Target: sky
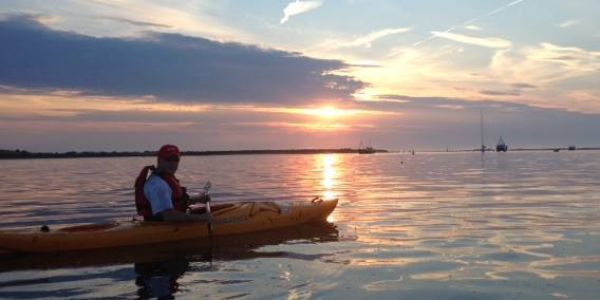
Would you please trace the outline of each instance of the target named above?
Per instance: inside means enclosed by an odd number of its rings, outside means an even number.
[[[130,151],[153,150],[166,143],[174,143],[184,150],[214,150],[358,147],[362,144],[392,150],[417,149],[421,150],[472,149],[480,147],[480,111],[483,115],[485,144],[492,148],[501,135],[510,148],[533,147],[600,146],[600,9],[600,0],[464,0],[460,1],[356,0],[273,1],[110,0],[0,0],[0,149],[23,149],[31,151]]]

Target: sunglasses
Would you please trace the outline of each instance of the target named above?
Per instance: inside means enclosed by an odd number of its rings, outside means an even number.
[[[174,155],[167,157],[165,160],[169,162],[178,162],[180,161],[180,157],[175,155]]]

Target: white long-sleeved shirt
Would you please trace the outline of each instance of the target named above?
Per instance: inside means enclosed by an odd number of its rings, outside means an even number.
[[[154,174],[149,177],[144,186],[144,194],[150,203],[153,215],[155,215],[166,210],[173,209],[172,198],[172,191],[168,183],[159,176]]]

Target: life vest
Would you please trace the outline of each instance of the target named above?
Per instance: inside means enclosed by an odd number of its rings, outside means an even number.
[[[143,216],[145,220],[157,219],[153,216],[150,202],[146,197],[144,193],[144,186],[147,180],[149,172],[152,171],[156,175],[162,178],[169,186],[172,192],[172,204],[174,209],[178,211],[185,212],[187,208],[189,197],[186,192],[186,188],[181,186],[178,179],[173,174],[165,173],[157,173],[154,166],[146,166],[141,171],[135,181],[135,204],[138,215]]]

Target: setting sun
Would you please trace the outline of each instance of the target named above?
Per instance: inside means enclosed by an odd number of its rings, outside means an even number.
[[[327,106],[316,110],[316,114],[321,117],[326,118],[331,118],[338,117],[344,114],[344,111],[338,109],[332,106]]]
[[[323,119],[333,119],[355,115],[362,112],[357,110],[349,109],[340,109],[333,106],[321,106],[323,107],[309,108],[303,109],[303,113],[319,117]]]

